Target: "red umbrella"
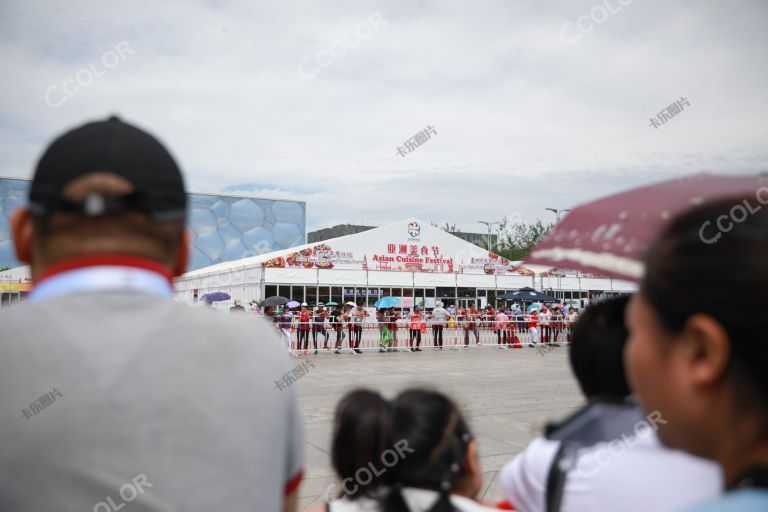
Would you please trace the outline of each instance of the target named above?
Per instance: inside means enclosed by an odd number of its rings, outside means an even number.
[[[544,239],[534,247],[524,261],[532,264],[551,265],[594,273],[598,275],[636,281],[642,277],[643,269],[642,260],[646,249],[668,220],[684,210],[712,199],[745,194],[749,197],[749,205],[741,205],[750,211],[768,206],[768,174],[732,176],[699,174],[642,187],[606,197],[577,207],[552,229]]]

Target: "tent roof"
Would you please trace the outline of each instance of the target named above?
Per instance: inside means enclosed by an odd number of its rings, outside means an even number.
[[[184,274],[181,278],[190,278],[239,269],[260,267],[266,262],[273,262],[279,258],[289,258],[304,250],[324,248],[339,252],[353,254],[352,258],[360,260],[358,267],[362,268],[362,259],[366,258],[368,267],[372,269],[372,258],[376,255],[386,255],[389,248],[405,244],[417,244],[421,249],[425,246],[430,250],[428,256],[432,256],[433,248],[438,248],[442,257],[452,259],[455,265],[473,262],[479,269],[477,273],[483,273],[482,261],[504,261],[507,266],[517,266],[520,262],[512,262],[490,253],[486,250],[425,222],[417,218],[409,218],[359,233],[344,236],[281,250],[201,268]],[[344,268],[343,264],[336,264],[336,268]],[[390,270],[408,270],[405,268],[393,268]],[[540,267],[545,271],[551,267]]]

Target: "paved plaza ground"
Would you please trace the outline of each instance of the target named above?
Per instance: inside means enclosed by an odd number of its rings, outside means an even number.
[[[530,348],[514,350],[500,350],[491,346],[481,346],[466,350],[446,350],[438,352],[428,349],[418,353],[387,353],[367,352],[361,355],[325,353],[307,358],[315,364],[296,384],[305,427],[305,477],[301,489],[301,507],[320,501],[334,480],[330,462],[330,438],[335,405],[345,392],[361,386],[382,390],[389,398],[404,387],[416,386],[436,388],[449,394],[457,401],[466,415],[478,443],[484,475],[484,487],[479,498],[495,501],[503,498],[497,475],[503,465],[523,449],[547,421],[563,417],[583,403],[577,384],[568,367],[567,348],[555,348],[544,353]]]

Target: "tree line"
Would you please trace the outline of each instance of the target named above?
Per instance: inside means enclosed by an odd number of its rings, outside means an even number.
[[[504,218],[496,228],[497,239],[493,247],[493,252],[511,261],[522,260],[528,253],[547,233],[555,224],[551,223],[546,224],[538,218],[534,222],[520,221],[514,221]],[[441,226],[432,221],[433,226],[455,235],[461,231],[455,225],[447,223]],[[489,249],[487,240],[476,245]]]

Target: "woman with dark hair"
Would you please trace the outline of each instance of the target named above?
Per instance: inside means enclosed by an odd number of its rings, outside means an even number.
[[[390,405],[376,392],[365,390],[354,391],[344,397],[337,407],[332,445],[332,464],[341,483],[339,497],[324,504],[308,508],[306,512],[483,512],[495,510],[479,504],[474,499],[482,488],[482,474],[479,466],[476,443],[456,405],[446,396],[437,392],[412,389],[404,391]]]
[[[361,389],[350,392],[340,401],[335,414],[331,453],[332,465],[342,484],[342,492],[348,499],[353,500],[369,495],[383,484],[383,476],[370,471],[363,475],[359,468],[369,469],[369,464],[379,461],[383,452],[393,445],[390,430],[390,421],[391,405],[376,391]]]
[[[474,501],[483,484],[476,443],[461,412],[451,399],[439,392],[419,389],[411,389],[402,392],[392,403],[391,420],[391,436],[402,449],[398,452],[401,456],[388,479],[389,486],[379,499],[381,512],[454,512],[488,511],[493,510]]]
[[[339,402],[336,408],[333,426],[331,456],[332,465],[339,482],[330,485],[325,494],[326,503],[305,509],[305,512],[313,512],[357,510],[358,503],[371,503],[384,483],[387,473],[376,467],[386,468],[381,462],[383,454],[393,447],[390,431],[391,419],[391,405],[380,393],[366,389],[357,389],[346,394]]]
[[[646,411],[659,413],[664,420],[659,426],[659,436],[665,444],[717,462],[722,466],[727,493],[724,497],[694,510],[712,512],[724,510],[768,511],[768,347],[766,340],[768,325],[765,302],[768,295],[768,201],[759,193],[755,196],[735,198],[708,203],[685,213],[671,222],[650,250],[646,262],[646,272],[638,295],[633,298],[627,312],[627,324],[630,334],[625,354],[628,376]]]

